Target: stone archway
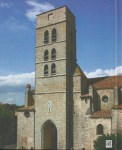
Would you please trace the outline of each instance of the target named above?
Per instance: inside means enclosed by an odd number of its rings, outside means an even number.
[[[53,121],[48,120],[50,121],[46,121],[43,126],[42,129],[42,148],[45,149],[57,149],[57,130],[56,126],[51,122]]]

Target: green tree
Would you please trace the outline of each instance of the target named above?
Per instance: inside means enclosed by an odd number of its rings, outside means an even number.
[[[15,112],[20,106],[6,104],[2,104],[4,105],[0,105],[0,149],[4,147],[5,145],[14,144],[16,143],[16,135],[17,129],[16,131],[17,124],[16,119]]]
[[[94,146],[95,150],[109,150],[107,149],[112,150],[122,150],[122,134],[120,134],[118,133],[117,135],[113,134],[106,134],[108,135],[103,134],[103,135],[98,137],[94,142]],[[106,140],[112,140],[112,148],[106,148]]]

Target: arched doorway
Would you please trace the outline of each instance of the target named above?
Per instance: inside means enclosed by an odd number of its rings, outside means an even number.
[[[51,122],[53,121],[48,120],[50,121],[46,121],[43,126],[42,129],[42,148],[45,149],[57,149],[57,131],[56,126]]]

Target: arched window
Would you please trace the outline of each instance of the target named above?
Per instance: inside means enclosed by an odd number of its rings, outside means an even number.
[[[45,50],[44,55],[44,61],[48,61],[48,50]]]
[[[52,30],[52,42],[56,42],[57,38],[57,32],[55,28]]]
[[[51,67],[51,74],[54,75],[56,74],[56,65],[53,63]]]
[[[53,48],[51,52],[51,59],[54,60],[56,59],[56,50]]]
[[[44,76],[47,76],[48,74],[48,65],[45,65],[44,68]]]
[[[103,133],[103,125],[99,124],[99,126],[98,124],[96,130],[97,134],[98,135],[102,135]]]
[[[44,42],[46,45],[49,41],[49,32],[46,30],[44,34]]]

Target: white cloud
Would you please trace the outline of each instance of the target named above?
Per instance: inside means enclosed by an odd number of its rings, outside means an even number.
[[[10,17],[9,19],[1,23],[0,26],[1,31],[4,31],[2,30],[7,29],[11,31],[17,31],[24,30],[28,30],[28,27],[24,24],[22,24],[22,22],[18,20],[13,17]]]
[[[4,2],[0,2],[0,7],[3,8],[10,8],[10,5],[8,3]]]
[[[35,72],[30,72],[32,73],[27,73],[15,74],[11,75],[13,74],[8,75],[0,76],[0,102],[9,103],[14,103],[20,105],[24,104],[24,95],[26,88],[26,84],[31,84],[32,88],[35,86]],[[103,69],[97,69],[96,71],[92,72],[85,72],[86,76],[89,78],[99,77],[106,76],[112,76],[122,74],[122,66],[119,66],[113,69],[101,70]]]
[[[35,72],[31,72],[33,73],[25,73],[12,75],[2,76],[0,76],[0,87],[5,86],[9,86],[13,87],[20,86],[24,86],[29,83],[33,86],[34,86],[35,76]]]
[[[12,104],[16,104],[20,105],[24,104],[24,97],[26,96],[24,96],[26,88],[27,83],[28,84],[31,84],[32,89],[34,88],[35,84],[35,72],[30,72],[32,73],[26,73],[16,74],[12,74],[8,75],[0,76],[0,102],[2,102]]]
[[[26,14],[25,14],[27,18],[31,21],[35,21],[36,15],[40,13],[42,13],[46,11],[48,11],[55,8],[51,3],[46,3],[48,2],[42,3],[38,3],[40,2],[30,0],[26,0],[27,5],[31,7],[31,8],[26,10]]]
[[[29,83],[33,86],[34,86],[35,80],[35,72],[30,72],[32,73],[27,73],[15,74],[11,75],[13,74],[2,76],[0,76],[0,87],[5,86],[9,86],[13,87],[20,86],[24,86]],[[112,76],[122,74],[122,66],[119,66],[113,69],[101,70],[103,69],[97,69],[96,71],[92,72],[85,72],[86,76],[89,78],[97,77],[108,76]]]
[[[12,104],[16,102],[14,99],[15,98],[7,98],[1,103],[5,103]]]
[[[122,74],[122,66],[118,66],[116,67],[117,68],[104,70],[100,69],[95,70],[97,71],[91,72],[85,72],[86,76],[89,78],[101,77],[106,76],[113,76]]]

